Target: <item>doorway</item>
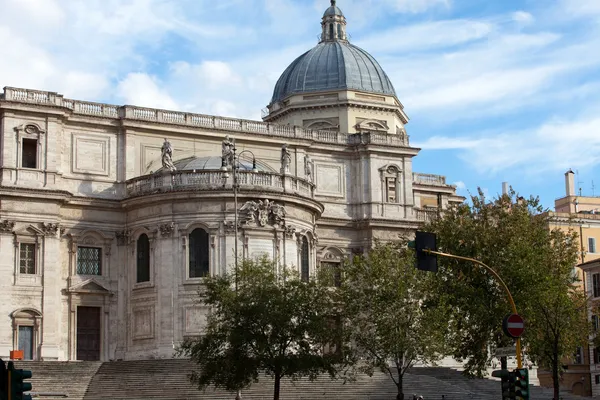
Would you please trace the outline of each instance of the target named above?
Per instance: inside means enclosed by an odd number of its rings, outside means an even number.
[[[77,306],[77,332],[76,336],[77,338],[77,360],[88,361],[100,361],[100,337],[101,339],[100,330],[101,326],[100,319],[100,307],[93,307]]]
[[[33,360],[33,326],[18,326],[18,349],[23,351],[23,360]]]

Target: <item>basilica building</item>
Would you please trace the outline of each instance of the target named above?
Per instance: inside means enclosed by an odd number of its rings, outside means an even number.
[[[309,279],[320,267],[339,271],[343,258],[367,250],[376,239],[390,240],[411,232],[450,204],[464,201],[443,176],[413,172],[412,161],[420,149],[412,147],[405,127],[409,120],[388,76],[372,55],[348,42],[344,13],[333,2],[322,17],[320,43],[293,61],[278,80],[261,122],[167,110],[105,104],[69,99],[55,92],[6,87],[0,97],[0,357],[7,358],[12,350],[21,350],[26,360],[100,360],[170,358],[183,338],[201,333],[207,312],[196,295],[205,277],[232,271],[239,259],[267,255],[279,265],[297,268],[302,279]]]

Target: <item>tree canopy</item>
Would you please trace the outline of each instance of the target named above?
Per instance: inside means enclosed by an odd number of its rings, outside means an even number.
[[[488,201],[480,190],[470,201],[445,211],[441,217],[430,222],[424,229],[437,234],[439,249],[444,252],[477,259],[494,269],[510,288],[519,313],[525,318],[526,328],[522,340],[529,356],[547,367],[557,366],[563,357],[573,354],[576,345],[584,343],[587,338],[585,302],[576,288],[573,269],[577,262],[576,232],[550,229],[550,217],[535,198],[524,199],[513,192]],[[482,375],[495,348],[513,343],[501,332],[501,320],[511,309],[502,288],[485,270],[465,261],[438,257],[439,271],[437,275],[435,293],[445,298],[452,307],[449,316],[453,347],[452,352],[456,358],[466,360],[465,369],[468,374]],[[551,347],[554,353],[550,358],[546,352]],[[568,318],[560,319],[565,313],[569,314]]]
[[[372,375],[375,369],[381,370],[393,380],[398,390],[397,399],[404,399],[403,386],[403,376],[416,361],[433,362],[444,354],[445,336],[447,329],[447,310],[442,298],[432,296],[433,276],[414,268],[414,252],[407,248],[405,240],[391,243],[379,243],[365,256],[356,257],[344,266],[343,279],[339,293],[343,306],[347,339],[354,345],[354,361],[358,371]]]
[[[281,379],[285,377],[295,379],[304,376],[313,378],[322,373],[336,374],[336,366],[340,359],[338,354],[323,352],[323,345],[335,341],[335,331],[331,324],[332,310],[335,310],[330,289],[315,280],[303,283],[296,273],[286,268],[278,275],[276,264],[265,258],[256,261],[244,260],[238,268],[238,291],[234,289],[235,275],[226,275],[207,278],[201,297],[202,304],[211,308],[205,331],[200,337],[187,339],[179,348],[180,355],[188,356],[200,366],[199,371],[193,373],[191,378],[201,390],[213,385],[231,391],[240,390],[249,386],[264,372],[274,379],[274,400],[279,398]]]

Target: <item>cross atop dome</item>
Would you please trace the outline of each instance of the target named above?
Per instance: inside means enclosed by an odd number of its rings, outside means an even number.
[[[348,41],[346,31],[346,20],[341,10],[336,5],[336,0],[331,0],[331,5],[325,12],[322,19],[322,33],[320,42],[333,41]]]

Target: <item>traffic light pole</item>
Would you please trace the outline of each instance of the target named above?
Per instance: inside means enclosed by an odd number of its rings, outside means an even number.
[[[475,259],[467,257],[459,256],[427,249],[421,250],[426,253],[433,254],[440,256],[457,259],[461,260],[470,261],[482,267],[492,274],[497,280],[501,285],[506,293],[508,299],[514,314],[518,314],[514,300],[507,286],[500,276],[490,267],[483,263]],[[520,338],[516,338],[516,355],[518,367],[520,370],[522,367],[521,343]]]

